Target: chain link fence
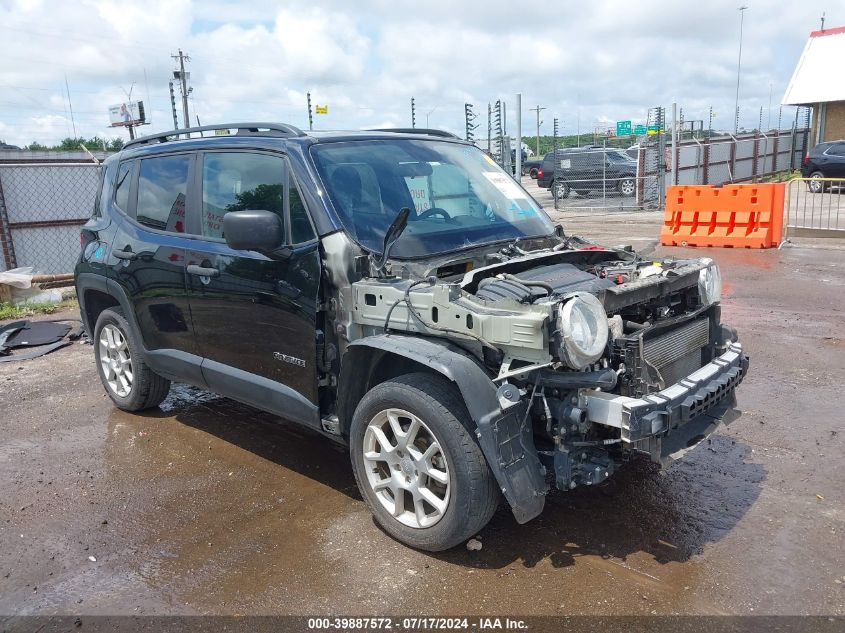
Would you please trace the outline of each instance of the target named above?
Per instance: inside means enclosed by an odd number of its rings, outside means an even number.
[[[79,228],[90,217],[97,191],[99,168],[94,162],[66,162],[50,159],[42,161],[1,162],[0,170],[0,270],[31,266],[36,273],[55,274],[72,272],[79,253]]]

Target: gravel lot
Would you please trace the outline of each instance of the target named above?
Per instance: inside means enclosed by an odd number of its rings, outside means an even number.
[[[792,247],[777,251],[706,250],[722,267],[725,283],[723,319],[737,327],[751,357],[751,370],[738,395],[744,415],[663,474],[644,462],[628,467],[606,486],[550,496],[543,516],[521,527],[504,508],[480,535],[484,549],[472,553],[463,548],[432,556],[399,546],[376,527],[357,492],[345,450],[268,414],[180,384],[160,408],[140,416],[118,412],[104,394],[95,370],[91,346],[79,343],[31,362],[0,364],[0,482],[0,614],[435,614],[845,614],[845,520],[843,490],[845,420],[837,394],[844,367],[845,252],[835,248]],[[569,230],[612,244],[648,245],[657,235],[662,214],[564,214],[559,217]],[[658,249],[660,254],[701,255],[702,250]]]

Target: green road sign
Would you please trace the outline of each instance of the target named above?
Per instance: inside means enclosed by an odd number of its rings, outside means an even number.
[[[640,135],[646,135],[647,131],[647,127],[645,125],[639,124],[634,127],[634,134],[639,136]]]
[[[659,130],[657,125],[649,125],[647,129],[647,134],[650,135],[655,135],[663,132],[664,130],[660,129]]]
[[[632,132],[632,126],[630,120],[624,121],[616,121],[616,137],[626,136],[630,136]]]

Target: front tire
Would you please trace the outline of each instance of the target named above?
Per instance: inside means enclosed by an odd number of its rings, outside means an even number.
[[[500,501],[498,487],[479,447],[468,428],[469,416],[463,401],[452,383],[442,377],[415,372],[379,384],[367,393],[356,408],[350,428],[350,447],[353,470],[361,494],[380,526],[394,538],[414,548],[430,551],[446,550],[471,537],[487,524]]]
[[[98,371],[105,390],[117,407],[126,411],[137,411],[157,406],[164,400],[170,390],[170,381],[154,373],[142,358],[141,346],[119,307],[103,310],[97,319],[94,330],[94,348]]]
[[[630,197],[634,195],[636,188],[635,182],[633,178],[624,178],[619,182],[618,186],[618,190],[621,195],[626,197]]]

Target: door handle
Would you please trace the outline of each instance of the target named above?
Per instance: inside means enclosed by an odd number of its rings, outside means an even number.
[[[137,260],[138,255],[130,250],[113,250],[112,255],[116,258],[122,260]]]
[[[220,272],[217,268],[204,267],[192,264],[187,266],[187,272],[190,274],[205,277],[215,277],[219,276]]]

